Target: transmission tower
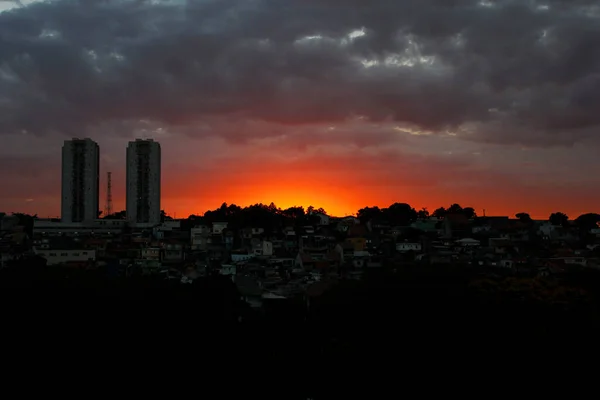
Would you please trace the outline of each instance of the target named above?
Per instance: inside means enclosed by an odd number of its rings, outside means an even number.
[[[113,211],[112,198],[112,185],[111,178],[112,172],[107,172],[107,182],[106,201],[104,215],[105,217],[111,215],[112,215]]]

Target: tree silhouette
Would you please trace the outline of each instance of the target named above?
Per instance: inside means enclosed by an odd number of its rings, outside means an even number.
[[[165,211],[163,210],[160,211],[160,216],[161,222],[163,222],[167,220],[173,220],[173,218],[167,215]]]
[[[600,223],[600,215],[595,213],[587,213],[579,216],[574,221],[581,231],[585,232],[589,232],[590,230],[598,227],[598,223]]]
[[[24,227],[25,232],[31,237],[33,233],[34,220],[38,219],[38,218],[37,214],[31,215],[23,213],[13,213],[11,214],[17,217],[18,217],[18,224]]]
[[[447,209],[447,213],[450,214],[461,214],[463,213],[463,209],[459,204],[455,203],[454,203]]]
[[[357,216],[361,222],[361,223],[365,223],[369,221],[370,220],[380,217],[382,215],[382,211],[379,207],[375,206],[376,207],[365,207],[357,211]]]
[[[466,218],[470,219],[475,218],[477,217],[476,213],[473,207],[465,207],[462,211]]]
[[[533,221],[531,217],[528,213],[522,212],[515,214],[515,217],[521,221],[521,222],[529,224],[530,223]]]
[[[417,212],[417,214],[418,218],[423,219],[425,219],[429,217],[431,215],[426,207],[423,207],[422,209]]]
[[[404,203],[394,203],[387,208],[382,211],[384,219],[391,224],[399,226],[404,226],[408,225],[413,222],[417,219],[417,211],[408,204]]]
[[[280,214],[286,218],[290,219],[294,221],[302,219],[305,215],[306,214],[304,208],[301,206],[295,206],[284,210],[280,210]]]
[[[433,217],[440,218],[444,218],[448,212],[444,207],[439,207],[439,208],[435,210],[432,214]]]
[[[564,213],[560,212],[554,212],[556,213],[552,213],[549,217],[549,220],[552,225],[559,226],[567,226],[568,224],[569,217]]]

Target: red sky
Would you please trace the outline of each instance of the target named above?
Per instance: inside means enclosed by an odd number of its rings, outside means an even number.
[[[238,142],[224,140],[217,137],[199,139],[167,133],[155,138],[161,142],[163,157],[162,207],[170,216],[185,217],[219,207],[224,202],[245,206],[260,202],[267,204],[271,202],[282,208],[296,205],[322,207],[331,214],[339,216],[353,214],[364,206],[387,206],[395,202],[407,202],[417,209],[425,206],[430,210],[456,202],[464,206],[473,206],[480,216],[486,208],[486,215],[511,215],[524,210],[536,218],[545,219],[554,211],[563,211],[573,218],[583,213],[597,211],[600,197],[593,184],[594,175],[578,175],[570,169],[584,168],[588,158],[593,159],[593,151],[581,148],[577,160],[566,150],[538,149],[523,149],[506,146],[471,143],[452,136],[417,136],[399,132],[392,139],[359,144],[342,140],[346,133],[304,143],[302,131],[321,129],[318,125],[304,128],[294,135]],[[39,139],[42,151],[19,164],[15,161],[3,178],[13,188],[0,196],[0,210],[36,213],[41,216],[58,216],[60,212],[60,150],[63,137]],[[101,153],[101,209],[105,200],[106,171],[113,171],[114,210],[124,209],[124,157],[127,138],[99,138]],[[14,136],[15,144],[24,143],[31,138]],[[564,168],[564,159],[570,160],[571,168]]]

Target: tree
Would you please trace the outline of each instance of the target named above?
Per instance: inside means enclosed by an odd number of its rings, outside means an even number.
[[[429,217],[431,215],[426,207],[424,207],[416,213],[419,219],[425,219]]]
[[[432,216],[438,218],[444,218],[448,212],[444,207],[440,207],[433,212]]]
[[[466,218],[471,219],[476,218],[477,216],[475,211],[473,207],[465,207],[462,211]]]
[[[393,225],[400,226],[405,226],[409,225],[417,219],[417,211],[408,204],[404,203],[394,203],[387,208],[383,210],[383,218]]]
[[[18,223],[19,225],[24,227],[25,232],[31,237],[33,233],[34,220],[38,219],[38,218],[37,214],[32,215],[21,213],[13,213],[12,215],[18,217]]]
[[[587,213],[579,216],[574,221],[581,231],[588,232],[592,229],[597,228],[600,221],[600,215],[595,213]]]
[[[295,221],[301,219],[305,216],[305,211],[303,207],[301,206],[295,206],[284,210],[280,211],[280,214],[287,218],[288,218]]]
[[[450,214],[463,214],[464,210],[463,209],[459,204],[455,203],[454,203],[447,209],[447,213]]]
[[[549,220],[552,225],[561,226],[567,226],[568,224],[569,217],[564,213],[560,212],[554,212],[556,213],[552,213],[549,217]]]
[[[370,220],[380,217],[382,214],[382,210],[378,208],[380,207],[374,206],[376,207],[366,207],[358,210],[357,214],[357,218],[362,222],[360,223],[365,223],[369,221]]]
[[[173,220],[173,218],[167,215],[165,211],[163,210],[161,210],[160,213],[161,222],[163,222],[167,220]]]
[[[522,212],[515,214],[515,217],[521,221],[522,222],[528,224],[532,222],[534,222],[533,221],[531,217],[528,213]]]
[[[273,213],[277,213],[279,210],[276,205],[275,205],[272,201],[268,207],[269,211]]]

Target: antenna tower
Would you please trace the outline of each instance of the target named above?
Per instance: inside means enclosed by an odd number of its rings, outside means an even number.
[[[106,201],[104,215],[105,217],[113,214],[112,195],[112,172],[107,172],[107,182]]]

